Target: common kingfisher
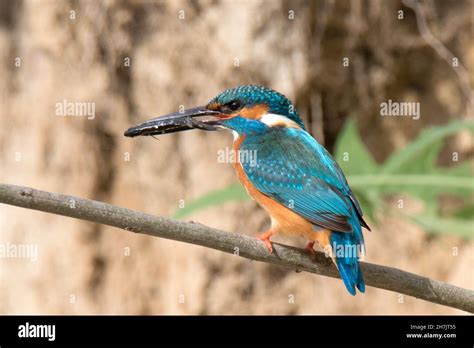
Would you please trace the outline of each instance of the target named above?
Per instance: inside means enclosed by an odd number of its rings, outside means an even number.
[[[293,104],[283,95],[271,89],[260,86],[246,85],[226,90],[215,97],[206,105],[189,109],[155,118],[128,129],[123,135],[130,137],[146,135],[150,136],[193,129],[212,130],[232,130],[234,135],[233,150],[237,153],[255,153],[256,161],[235,161],[234,166],[239,179],[250,196],[262,206],[271,217],[271,227],[258,237],[264,244],[270,253],[272,253],[271,237],[279,232],[289,235],[303,237],[309,241],[305,249],[314,254],[314,243],[317,242],[325,251],[329,250],[346,287],[352,295],[356,295],[356,286],[360,292],[365,292],[365,285],[359,262],[360,251],[365,250],[362,227],[370,229],[364,220],[362,210],[341,169],[329,152],[308,133]]]

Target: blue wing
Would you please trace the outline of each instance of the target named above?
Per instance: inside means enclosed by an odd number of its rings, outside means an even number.
[[[349,187],[347,181],[338,165],[332,157],[318,142],[302,129],[275,127],[270,127],[256,136],[248,135],[241,145],[240,150],[249,151],[255,151],[256,161],[241,161],[244,170],[252,184],[261,192],[277,201],[314,224],[332,231],[330,242],[337,248],[358,245],[362,247],[364,243],[361,226],[368,227],[362,217],[362,212],[356,199]],[[341,255],[336,255],[335,260],[342,278],[347,289],[352,295],[356,294],[356,287],[362,292],[366,291],[361,269],[358,260],[358,254],[345,253]]]
[[[362,212],[340,168],[329,153],[313,138],[305,130],[290,128],[274,127],[256,137],[248,136],[242,144],[240,150],[249,151],[255,151],[256,161],[242,161],[243,168],[252,184],[261,192],[279,202],[317,226],[340,232],[352,232],[354,228],[352,218],[355,210],[362,221]]]

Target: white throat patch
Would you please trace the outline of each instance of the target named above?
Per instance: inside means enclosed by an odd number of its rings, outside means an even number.
[[[259,121],[263,123],[270,127],[275,126],[284,126],[292,128],[300,128],[298,124],[292,120],[285,116],[280,115],[276,114],[265,114]]]

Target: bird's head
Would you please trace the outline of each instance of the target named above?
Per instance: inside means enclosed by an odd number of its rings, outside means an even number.
[[[241,134],[256,129],[263,129],[267,127],[291,127],[304,129],[304,125],[292,103],[283,95],[266,87],[246,85],[226,90],[215,97],[206,105],[158,117],[144,122],[127,130],[124,135],[131,137],[142,135],[156,135],[192,129],[214,130],[231,129]]]

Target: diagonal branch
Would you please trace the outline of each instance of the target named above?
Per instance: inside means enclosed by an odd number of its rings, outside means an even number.
[[[325,257],[323,253],[318,253],[314,257],[300,249],[275,243],[273,254],[269,254],[261,242],[253,238],[239,234],[226,232],[195,223],[180,222],[143,213],[88,199],[42,191],[31,188],[4,184],[0,184],[0,203],[57,214],[111,226],[134,232],[198,245],[226,252],[252,260],[265,262],[331,277],[338,278],[338,273],[331,260]],[[474,291],[457,287],[443,282],[434,280],[394,268],[362,262],[362,268],[367,285],[411,296],[431,302],[474,313]]]

